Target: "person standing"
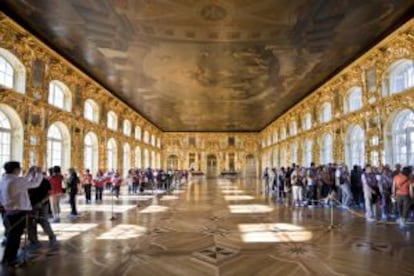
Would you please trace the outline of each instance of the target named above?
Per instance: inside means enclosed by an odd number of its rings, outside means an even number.
[[[306,178],[307,176],[308,199],[308,206],[311,207],[317,205],[317,172],[315,166],[316,165],[312,162],[310,165],[310,167],[307,171]]]
[[[107,182],[106,178],[101,170],[100,169],[97,173],[96,177],[93,181],[95,186],[95,201],[98,202],[102,202],[102,198],[103,190],[105,183],[107,183]]]
[[[300,207],[302,203],[303,197],[303,176],[301,172],[300,166],[296,166],[291,174],[292,195],[293,199],[292,205],[298,207]]]
[[[354,165],[352,170],[351,171],[351,190],[353,197],[354,202],[357,208],[358,207],[362,207],[363,205],[363,198],[362,179],[362,175],[360,167],[356,165]]]
[[[366,171],[362,174],[363,194],[364,192],[365,205],[366,217],[368,221],[375,221],[376,219],[376,203],[379,197],[379,190],[376,176],[372,169],[370,165],[366,165],[365,170]]]
[[[8,266],[15,266],[21,264],[21,261],[18,259],[17,254],[20,244],[22,235],[26,226],[26,221],[28,213],[32,211],[32,207],[27,189],[38,187],[44,178],[39,167],[31,167],[25,177],[19,177],[21,170],[20,162],[10,161],[4,164],[5,173],[0,180],[0,204],[4,207],[5,213],[5,218],[7,225],[9,225],[7,236],[6,246],[4,252],[2,263]]]
[[[352,196],[350,184],[351,179],[349,171],[347,166],[345,165],[340,168],[340,170],[339,183],[341,191],[341,199],[342,207],[345,208],[349,208],[351,204],[352,200]]]
[[[393,195],[397,202],[397,205],[399,216],[398,222],[401,228],[405,228],[410,206],[410,195],[413,196],[412,191],[409,187],[413,184],[410,179],[411,171],[412,171],[410,167],[404,167],[402,171],[401,171],[394,177],[393,184]]]
[[[69,172],[68,182],[69,196],[69,201],[71,208],[70,218],[75,218],[79,215],[78,214],[76,206],[76,196],[78,192],[78,185],[80,181],[75,170],[76,169],[70,168],[68,172]]]
[[[51,185],[50,197],[51,207],[53,218],[53,222],[60,222],[60,200],[63,194],[63,182],[64,178],[62,174],[61,173],[61,169],[59,166],[55,166],[48,171],[52,174],[50,175],[49,181]]]
[[[90,204],[91,203],[91,199],[92,181],[93,177],[89,169],[86,169],[85,173],[83,176],[82,180],[82,184],[84,189],[85,195],[85,200],[86,204]]]
[[[387,220],[389,215],[393,215],[393,206],[391,198],[392,193],[393,179],[392,172],[389,166],[387,165],[383,168],[382,175],[380,185],[379,185],[381,197],[381,209],[382,213],[381,218],[383,220]]]
[[[33,209],[32,215],[29,219],[28,224],[28,238],[30,242],[33,249],[40,247],[41,245],[38,239],[37,224],[41,226],[44,232],[48,235],[49,239],[49,243],[51,247],[56,246],[57,242],[56,237],[54,233],[48,220],[49,210],[49,194],[51,187],[49,180],[44,176],[40,186],[28,190],[30,199]]]
[[[113,175],[111,182],[113,185],[113,192],[117,198],[119,198],[121,185],[123,180],[121,176],[118,171]]]

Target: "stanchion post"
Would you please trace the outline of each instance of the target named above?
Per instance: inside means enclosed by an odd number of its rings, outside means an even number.
[[[112,221],[116,220],[116,217],[114,215],[114,198],[113,191],[112,191],[111,195],[112,193],[111,208],[111,216],[110,220]]]

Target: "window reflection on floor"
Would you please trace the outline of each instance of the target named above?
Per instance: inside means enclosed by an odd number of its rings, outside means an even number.
[[[104,233],[98,237],[96,238],[99,240],[123,240],[140,237],[141,236],[146,233],[147,229],[148,228],[136,225],[125,224],[121,224],[114,227],[107,232]]]
[[[247,195],[227,195],[223,197],[226,199],[224,200],[229,201],[246,200],[253,200],[254,198],[253,196]]]
[[[236,214],[241,213],[239,214],[258,213],[266,213],[270,212],[274,210],[273,207],[267,206],[268,205],[254,204],[242,204],[238,205],[229,205],[230,212]]]
[[[112,205],[110,204],[95,204],[91,205],[79,205],[77,206],[78,212],[111,212],[112,210]],[[136,208],[136,205],[113,205],[113,211],[116,213],[122,213],[126,212],[131,209]],[[65,213],[71,211],[70,205],[66,204],[62,204],[61,207],[61,211]]]
[[[58,241],[63,241],[71,239],[77,236],[98,226],[98,224],[90,223],[54,223],[52,224],[51,225],[53,230],[56,236]],[[42,241],[48,241],[49,239],[47,235],[45,235],[39,224],[38,226],[39,240]]]
[[[306,228],[297,225],[285,223],[275,223],[273,224],[264,223],[260,224],[239,224],[238,227],[241,234],[242,240],[247,243],[257,243],[266,242],[270,243],[291,242],[300,242],[309,241],[312,237],[312,232],[306,230]]]
[[[151,205],[147,207],[140,211],[140,213],[157,213],[164,212],[168,210],[168,207],[159,205]]]

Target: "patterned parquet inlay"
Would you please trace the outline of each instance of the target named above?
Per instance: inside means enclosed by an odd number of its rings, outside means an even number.
[[[41,236],[43,247],[30,255],[32,259],[24,266],[14,271],[1,270],[0,275],[145,275],[344,275],[414,275],[414,246],[413,229],[402,231],[395,225],[369,223],[346,211],[334,210],[334,221],[338,228],[328,230],[330,216],[329,209],[317,208],[293,208],[273,203],[272,199],[262,194],[260,182],[253,180],[227,180],[219,179],[207,180],[195,179],[169,194],[158,192],[146,191],[145,195],[123,195],[118,199],[114,199],[114,215],[117,220],[111,221],[112,199],[108,193],[102,204],[85,205],[83,198],[77,199],[82,216],[75,221],[66,220],[52,225],[61,243],[57,249],[49,249],[46,236]],[[63,203],[63,208],[67,214],[67,203]]]

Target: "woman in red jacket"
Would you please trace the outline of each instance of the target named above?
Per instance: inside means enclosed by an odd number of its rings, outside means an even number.
[[[61,173],[61,168],[58,166],[54,166],[53,168],[49,169],[49,173],[51,174],[49,181],[51,186],[50,195],[50,200],[51,208],[53,216],[53,222],[60,222],[60,199],[63,193],[63,188],[62,190],[63,182],[64,178]]]
[[[96,177],[93,181],[95,186],[95,191],[96,195],[95,199],[97,203],[99,201],[102,202],[102,198],[103,190],[105,184],[107,180],[102,171],[100,169],[97,173]]]

